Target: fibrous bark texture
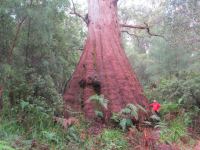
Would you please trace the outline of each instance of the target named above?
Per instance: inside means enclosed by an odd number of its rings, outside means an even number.
[[[89,17],[88,30],[88,34],[84,50],[76,69],[71,78],[64,93],[65,107],[70,106],[76,110],[82,110],[88,118],[92,118],[94,115],[94,107],[92,103],[88,99],[91,95],[98,94],[103,94],[105,98],[109,100],[108,106],[108,110],[105,110],[104,115],[105,113],[106,118],[110,118],[111,112],[117,112],[124,108],[126,104],[130,103],[139,104],[143,106],[147,106],[147,100],[143,94],[143,91],[129,63],[121,44],[120,31],[120,27],[118,22],[117,11],[117,7],[116,0],[88,0],[89,8],[88,19]]]

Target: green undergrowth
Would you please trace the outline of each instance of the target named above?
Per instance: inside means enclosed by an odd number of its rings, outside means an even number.
[[[184,141],[183,143],[187,143],[185,141],[192,141],[193,134],[195,134],[195,137],[199,137],[200,130],[198,125],[194,122],[199,122],[200,107],[199,103],[200,97],[200,74],[193,72],[180,72],[170,78],[171,79],[163,77],[159,80],[158,80],[153,84],[147,85],[145,91],[146,95],[151,102],[155,99],[161,104],[160,114],[161,118],[160,117],[160,122],[158,122],[156,126],[160,128],[160,140],[163,142],[172,143],[176,143],[182,141]]]
[[[14,150],[14,148],[10,147],[9,143],[8,143],[4,141],[0,141],[0,149],[3,150]]]
[[[38,127],[35,125],[30,126],[30,128],[26,128],[21,125],[15,120],[16,121],[6,120],[1,120],[0,129],[0,140],[3,140],[14,148],[17,149],[29,149],[35,147],[38,149],[43,146],[45,146],[52,149],[66,149],[66,145],[70,142],[72,141],[76,143],[80,143],[79,133],[78,133],[77,129],[73,126],[72,126],[65,130],[60,127],[62,126],[52,124],[48,126],[42,126]]]
[[[113,115],[110,121],[116,123],[106,127],[97,135],[90,134],[88,129],[91,127],[92,123],[87,121],[82,115],[77,117],[78,122],[71,124],[66,127],[64,127],[53,119],[55,116],[55,112],[61,109],[62,113],[62,103],[55,104],[55,106],[51,106],[39,97],[36,99],[32,98],[22,99],[18,100],[12,108],[5,102],[9,100],[5,96],[4,101],[4,108],[0,115],[0,149],[10,150],[14,149],[21,150],[27,150],[31,149],[35,150],[39,149],[62,150],[84,150],[88,149],[99,150],[125,150],[132,146],[130,146],[125,135],[129,130],[130,127],[134,127],[132,120],[140,120],[138,113],[141,112],[146,113],[146,109],[138,105],[129,104],[118,113]],[[156,99],[161,103],[160,118],[153,124],[160,129],[160,139],[157,140],[163,143],[179,143],[185,139],[190,142],[192,139],[187,129],[190,128],[195,118],[198,118],[200,110],[197,106],[187,104],[188,100],[181,95],[177,95],[169,100],[170,96],[175,94],[171,91],[165,92],[170,88],[164,83],[157,89],[152,90],[154,91],[149,90],[148,93],[152,99]],[[98,119],[102,119],[104,117],[103,110],[107,108],[107,100],[105,100],[103,96],[99,97],[90,97],[94,99],[92,101],[95,105],[95,110],[101,113],[96,114]],[[135,138],[138,137],[134,134],[135,137],[131,137],[131,139],[136,140],[136,144],[140,144],[141,138]],[[169,98],[168,102],[165,98]],[[138,131],[139,132],[142,136],[142,132]]]
[[[42,105],[36,104],[21,100],[19,104],[12,107],[5,103],[4,108],[0,115],[0,149],[10,150],[14,149],[19,150],[27,150],[31,149],[35,150],[42,149],[48,149],[53,150],[57,149],[61,150],[65,150],[93,149],[91,148],[99,149],[106,150],[117,149],[115,150],[127,149],[128,143],[124,137],[124,133],[119,129],[104,129],[97,135],[89,134],[88,130],[91,126],[91,122],[86,121],[86,119],[81,115],[77,117],[78,122],[71,124],[66,127],[59,123],[54,120],[54,116],[51,112],[51,109]]]
[[[86,149],[93,149],[98,150],[96,149],[107,150],[123,150],[127,149],[129,145],[128,146],[128,141],[125,139],[124,134],[121,130],[117,129],[104,129],[101,134],[100,134],[97,136],[93,136],[87,139],[86,143],[85,144]]]
[[[161,129],[160,137],[162,141],[167,142],[168,142],[172,143],[177,141],[184,137],[188,136],[187,130],[187,126],[184,124],[183,119],[179,118],[176,118],[176,119],[168,123],[170,124],[164,128]]]
[[[53,115],[49,114],[43,110],[39,110],[36,105],[35,107],[31,104],[27,104],[27,106],[23,105],[23,109],[18,107],[14,108],[12,108],[9,112],[6,105],[3,112],[1,112],[0,121],[0,141],[4,141],[9,145],[15,149],[24,150],[32,148],[33,149],[41,149],[45,147],[51,149],[56,149],[63,150],[67,149],[67,145],[70,143],[75,143],[81,145],[82,142],[80,138],[79,131],[81,127],[80,127],[73,125],[68,126],[70,127],[64,128],[53,120]],[[2,143],[1,146],[3,146]]]
[[[44,148],[48,148],[52,150],[56,149],[63,150],[68,150],[74,149],[72,150],[86,149],[90,149],[113,150],[111,149],[119,150],[128,149],[128,143],[124,135],[125,134],[122,130],[118,129],[103,129],[101,133],[97,135],[88,134],[87,130],[89,125],[83,118],[79,118],[79,123],[71,126],[64,130],[60,125],[55,124],[51,121],[47,124],[40,124],[38,127],[36,123],[28,126],[30,127],[24,126],[15,119],[13,118],[6,119],[1,116],[0,133],[0,149],[11,150],[15,149],[20,150],[27,150],[31,148],[35,150]]]

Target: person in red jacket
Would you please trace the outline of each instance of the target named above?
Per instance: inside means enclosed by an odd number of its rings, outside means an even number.
[[[157,116],[158,115],[159,117],[159,112],[161,105],[155,100],[154,99],[153,103],[152,103],[148,106],[152,107],[153,112],[155,112]]]

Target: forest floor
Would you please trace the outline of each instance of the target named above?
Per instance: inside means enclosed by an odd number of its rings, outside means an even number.
[[[43,131],[42,130],[42,134],[38,132],[36,134],[34,130],[29,133],[21,131],[20,126],[16,128],[11,126],[13,122],[7,122],[7,124],[1,120],[0,131],[0,150],[200,150],[200,140],[197,138],[192,138],[189,134],[180,138],[174,142],[168,143],[167,141],[163,141],[161,135],[161,130],[152,128],[144,128],[139,131],[135,128],[130,128],[124,133],[121,129],[107,126],[101,124],[93,123],[89,125],[84,123],[79,121],[75,124],[67,129],[67,130],[71,131],[65,134],[66,137],[68,135],[67,142],[65,137],[56,137],[60,135],[56,133],[57,129],[57,125],[49,130]],[[12,128],[13,132],[11,132],[7,129],[11,129]],[[64,133],[66,129],[63,128],[62,130]],[[39,137],[39,134],[44,137]]]
[[[156,125],[150,126],[139,125],[139,127],[133,126],[129,126],[124,129],[117,124],[110,123],[105,125],[105,124],[96,120],[90,121],[86,120],[84,116],[80,115],[75,117],[71,117],[67,119],[57,117],[52,118],[45,115],[43,119],[41,114],[32,113],[24,115],[24,111],[21,113],[14,113],[8,117],[7,111],[4,115],[0,114],[0,150],[200,150],[200,136],[198,130],[194,131],[186,125],[184,125],[181,115],[176,115],[175,118],[168,120],[164,120],[164,115]]]
[[[194,139],[191,137],[183,138],[179,141],[177,141],[173,143],[163,142],[160,138],[160,130],[158,129],[152,129],[148,128],[150,129],[144,129],[148,131],[143,131],[144,135],[144,137],[139,140],[135,137],[134,133],[131,133],[130,135],[130,131],[128,132],[126,137],[127,137],[129,142],[132,147],[131,146],[130,150],[134,149],[132,150],[200,150],[200,140]],[[145,136],[146,133],[146,138]]]

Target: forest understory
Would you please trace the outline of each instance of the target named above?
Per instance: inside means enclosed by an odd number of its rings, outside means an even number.
[[[4,108],[1,112],[0,137],[0,149],[11,150],[15,149],[24,150],[52,150],[56,149],[63,150],[77,150],[81,149],[96,150],[102,149],[103,150],[126,150],[124,149],[130,150],[135,149],[141,150],[145,149],[154,150],[166,149],[167,150],[199,150],[200,143],[199,112],[199,108],[196,106],[186,107],[180,98],[178,102],[172,102],[160,101],[161,106],[160,117],[154,114],[152,114],[146,118],[143,122],[135,122],[135,118],[137,114],[137,110],[130,105],[122,110],[120,114],[113,114],[112,118],[107,122],[104,122],[101,117],[97,115],[96,119],[91,121],[85,118],[81,112],[70,112],[73,114],[67,119],[62,116],[62,111],[56,115],[55,114],[51,114],[52,110],[49,110],[43,106],[33,104],[23,101],[18,105],[10,109],[10,106],[4,102]],[[154,89],[146,89],[146,95],[156,97],[161,99],[162,96],[164,98],[168,96],[160,94],[163,89],[167,91],[174,86],[170,81],[166,81]],[[136,111],[136,113],[130,115],[130,111]],[[59,110],[63,110],[60,107]]]

